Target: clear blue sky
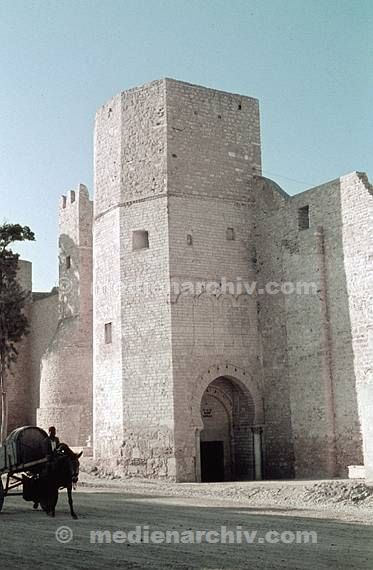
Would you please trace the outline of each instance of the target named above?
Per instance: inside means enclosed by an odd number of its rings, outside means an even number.
[[[37,242],[21,247],[22,256],[34,262],[34,290],[48,290],[57,282],[57,208],[59,196],[83,181],[92,192],[92,137],[95,109],[121,90],[165,76],[260,98],[261,108],[263,152],[263,174],[275,179],[287,192],[295,193],[353,170],[367,171],[372,178],[373,4],[370,0],[13,0],[0,0],[0,219],[30,225],[37,235]]]

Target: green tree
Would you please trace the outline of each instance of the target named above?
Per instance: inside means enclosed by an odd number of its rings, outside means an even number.
[[[35,236],[28,226],[4,223],[0,227],[0,375],[1,409],[0,443],[3,443],[6,437],[8,424],[7,373],[11,368],[12,363],[16,361],[18,356],[17,345],[29,332],[29,325],[24,310],[29,294],[20,287],[17,275],[19,255],[8,247],[15,242],[34,241]]]

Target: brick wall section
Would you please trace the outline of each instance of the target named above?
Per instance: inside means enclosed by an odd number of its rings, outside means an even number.
[[[123,441],[123,391],[122,370],[121,309],[120,242],[119,237],[120,231],[119,208],[94,221],[94,325],[93,329],[94,343],[94,441],[96,456],[109,458],[119,455],[119,451]],[[112,344],[105,344],[105,327],[106,323],[112,323]]]
[[[284,296],[287,316],[287,330],[289,373],[291,396],[291,404],[296,464],[296,475],[310,477],[312,473],[321,476],[333,476],[337,474],[335,451],[336,443],[337,416],[336,399],[338,390],[349,390],[353,396],[353,387],[347,374],[346,382],[338,378],[339,386],[335,385],[337,379],[333,371],[333,359],[331,341],[333,333],[333,324],[337,325],[334,313],[335,288],[342,293],[344,284],[344,275],[341,251],[341,227],[339,201],[339,183],[338,181],[293,198],[288,204],[287,233],[283,249],[285,270],[284,275],[286,280],[294,282],[302,281],[315,284],[315,291],[310,294]],[[298,208],[309,205],[310,211],[310,228],[302,231],[298,231]],[[349,320],[345,298],[345,320]],[[331,400],[328,388],[330,382],[333,393]],[[349,331],[348,323],[344,322],[345,331]],[[318,237],[319,228],[324,237]],[[317,243],[321,238],[325,245]],[[328,315],[324,314],[327,306]],[[341,348],[336,347],[338,354]]]
[[[31,349],[31,369],[32,373],[31,388],[31,404],[32,410],[31,423],[36,426],[36,411],[40,404],[40,371],[41,359],[56,331],[58,323],[58,290],[53,292],[41,294],[39,293],[33,294],[33,300],[31,310],[31,329],[30,333]]]
[[[33,294],[26,308],[26,313],[29,319],[30,331],[28,336],[19,344],[19,355],[8,376],[9,418],[8,431],[24,425],[36,425],[36,410],[39,405],[40,387],[40,364],[41,358],[56,329],[57,321],[58,293],[51,294],[45,293],[43,294]],[[19,278],[21,285],[26,291],[31,292],[32,284],[32,263],[20,259],[19,264]]]
[[[135,285],[134,290],[127,291],[124,285],[122,292],[122,372],[123,376],[125,441],[124,455],[130,473],[168,475],[173,469],[173,426],[174,420],[172,380],[170,307],[169,298],[168,231],[167,218],[168,214],[166,197],[122,209],[121,228],[121,280],[123,284]],[[149,235],[149,249],[132,251],[132,232],[139,229],[147,230]]]
[[[268,235],[273,247],[262,239],[258,241],[258,272],[266,282],[271,274],[282,281],[315,284],[308,294],[266,295],[259,301],[263,349],[264,371],[266,382],[266,418],[267,448],[272,445],[269,438],[272,423],[282,415],[290,420],[295,454],[295,473],[299,477],[346,475],[348,465],[362,463],[362,440],[359,410],[359,386],[367,376],[369,357],[367,324],[364,309],[366,305],[368,279],[364,272],[368,266],[366,258],[369,247],[368,219],[371,214],[368,190],[359,174],[354,173],[290,198],[260,178],[257,182],[260,210],[259,235]],[[289,404],[285,410],[277,405],[276,388],[281,383],[286,390],[286,377],[289,383]],[[298,210],[309,205],[310,229],[300,230],[298,226]],[[362,277],[359,285],[355,287],[357,270]],[[360,261],[355,265],[356,247]],[[275,399],[271,407],[271,394]]]
[[[257,303],[264,383],[265,429],[263,434],[265,446],[264,474],[268,478],[294,477],[294,456],[290,398],[287,338],[287,321],[285,300],[282,295],[257,294]],[[255,191],[255,251],[253,255],[255,271],[254,279],[257,283],[258,290],[264,290],[266,284],[282,280],[284,276],[283,255],[283,236],[287,223],[286,217],[288,196],[274,183],[264,178],[256,178],[254,187]]]
[[[259,104],[257,99],[215,90],[167,79],[166,83],[167,121],[167,154],[168,194],[199,199],[203,198],[247,203],[249,198],[250,178],[253,173],[261,174],[261,164]]]
[[[186,303],[198,303],[193,310],[193,334],[185,319],[186,314],[183,300],[169,304],[170,280],[188,278],[225,279],[248,276],[246,244],[250,230],[250,180],[253,169],[260,170],[260,150],[258,101],[169,80],[165,80],[123,93],[99,110],[96,120],[96,181],[95,234],[118,245],[106,253],[112,257],[107,267],[117,269],[118,255],[120,259],[121,297],[117,317],[122,323],[112,322],[122,337],[121,357],[102,346],[103,312],[109,315],[112,303],[104,295],[97,297],[100,283],[108,281],[110,289],[117,278],[115,273],[107,274],[95,243],[95,324],[96,370],[95,374],[96,454],[101,457],[102,437],[97,437],[111,399],[104,385],[107,381],[118,396],[113,412],[122,404],[124,431],[118,430],[112,453],[128,472],[136,474],[176,476],[180,479],[195,479],[197,453],[191,406],[193,394],[198,388],[198,379],[210,366],[227,360],[247,368],[260,383],[255,302],[233,295],[185,299]],[[132,252],[132,231],[141,229],[149,232],[150,250]],[[152,284],[159,284],[158,291],[128,291],[127,284],[140,283],[140,289]],[[120,226],[106,224],[104,219],[119,209]],[[194,247],[191,254],[186,247],[186,232],[193,232]],[[226,240],[226,227],[234,227],[236,238],[232,243]],[[214,333],[205,329],[208,321],[214,321]],[[122,383],[118,385],[118,368],[122,365]],[[117,449],[121,436],[124,441],[123,449]],[[181,438],[174,449],[173,436]],[[175,473],[175,455],[179,469]],[[174,415],[178,426],[173,430]],[[171,343],[171,313],[172,317],[172,348]],[[239,329],[239,339],[233,333]]]
[[[224,281],[236,282],[238,277],[246,281],[252,276],[249,261],[253,238],[253,219],[254,209],[251,184],[252,172],[260,172],[260,139],[258,101],[254,99],[208,89],[166,79],[167,91],[167,148],[169,209],[170,263],[170,277],[173,282],[194,281],[216,282],[218,286],[214,294],[195,291],[193,295],[172,295],[172,350],[174,383],[176,452],[179,480],[196,480],[199,457],[198,434],[203,426],[195,424],[201,400],[200,376],[213,366],[220,365],[224,372],[226,362],[247,370],[259,387],[262,379],[261,375],[255,299],[240,295],[237,290],[224,292],[219,285]],[[227,241],[227,228],[233,228],[235,236],[233,241]],[[193,246],[187,244],[187,234],[192,236]]]
[[[84,446],[92,436],[92,261],[92,203],[89,199],[88,190],[84,185],[80,185],[75,191],[71,191],[67,198],[62,197],[59,216],[59,320],[57,329],[42,359],[40,391],[40,405],[37,415],[38,425],[45,428],[52,424],[56,426],[62,440],[73,446]],[[67,258],[71,261],[68,267]]]
[[[96,133],[95,271],[95,407],[96,427],[95,448],[96,456],[130,474],[150,476],[173,476],[175,469],[173,455],[173,405],[169,292],[168,245],[168,216],[166,192],[166,118],[164,81],[158,81],[143,87],[125,92],[99,110],[96,119]],[[133,251],[133,231],[148,231],[149,249]],[[113,323],[113,344],[104,346],[103,335],[104,323],[110,318]],[[102,290],[102,283],[117,293],[110,299]],[[114,416],[114,423],[109,418],[110,414]]]
[[[8,372],[6,381],[7,385],[8,409],[8,432],[20,426],[30,424],[33,412],[31,402],[31,375],[29,363],[31,352],[31,340],[29,334],[19,344],[18,349],[19,353],[16,362],[12,364]],[[32,265],[29,261],[19,260],[18,267],[18,280],[23,290],[31,293],[32,283]],[[29,320],[31,316],[31,298],[25,309],[25,313]]]
[[[363,439],[364,461],[368,480],[373,481],[373,325],[373,198],[373,188],[365,174],[356,172],[341,178],[341,209],[343,224],[342,238],[343,242],[343,252],[351,329],[351,340],[353,359],[353,369],[356,380],[358,407]],[[348,410],[346,410],[346,422],[348,419]]]
[[[122,96],[118,95],[97,111],[95,123],[94,158],[95,192],[94,209],[93,244],[94,252],[93,275],[94,307],[93,325],[94,361],[93,395],[94,407],[94,446],[96,457],[116,458],[120,456],[120,449],[123,442],[123,394],[122,371],[122,344],[120,335],[121,325],[120,227],[120,211],[118,207],[121,201]],[[112,323],[112,343],[106,346],[104,332],[107,323]]]
[[[354,362],[354,357],[348,269],[346,265],[345,245],[346,215],[343,205],[343,197],[348,177],[343,177],[296,196],[290,202],[293,234],[299,245],[299,257],[289,264],[288,276],[313,281],[317,284],[317,295],[296,295],[296,301],[303,309],[301,314],[303,318],[293,330],[288,339],[289,354],[293,355],[291,362],[297,371],[290,375],[292,382],[292,406],[294,430],[301,429],[309,441],[316,438],[310,449],[312,462],[306,458],[307,448],[303,450],[303,461],[298,457],[299,474],[317,473],[333,475],[328,466],[328,454],[323,450],[328,449],[332,453],[330,437],[331,426],[328,418],[328,400],[323,383],[323,367],[328,366],[332,390],[332,411],[334,418],[336,443],[336,459],[335,474],[346,475],[348,465],[362,463],[362,446],[357,397],[358,378]],[[324,238],[324,263],[326,294],[325,300],[320,284],[322,268],[317,259],[317,233],[321,227]],[[307,204],[310,209],[310,229],[298,232],[296,228],[298,208]],[[300,402],[311,401],[302,417]],[[320,304],[324,299],[327,306],[327,323]],[[301,384],[294,392],[296,377]],[[355,224],[355,228],[362,238],[359,226]],[[289,296],[287,306],[294,306]],[[356,192],[355,199],[359,202],[359,196]],[[289,321],[293,317],[290,310]]]

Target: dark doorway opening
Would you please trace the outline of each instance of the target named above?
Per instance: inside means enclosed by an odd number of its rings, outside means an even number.
[[[206,442],[201,442],[201,478],[202,482],[217,482],[224,481],[224,445],[223,441],[210,441]]]

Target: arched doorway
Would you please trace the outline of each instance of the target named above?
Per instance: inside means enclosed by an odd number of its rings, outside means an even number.
[[[204,428],[200,435],[201,471],[201,477],[202,481],[223,481],[227,478],[231,478],[232,453],[231,444],[231,434],[232,418],[230,402],[224,402],[224,394],[221,390],[212,387],[207,389],[203,396],[201,404],[201,412]]]
[[[251,480],[261,478],[262,465],[261,431],[255,424],[255,404],[250,392],[233,379],[223,376],[217,378],[210,383],[203,394],[200,409],[203,428],[200,433],[200,468],[202,481]]]

